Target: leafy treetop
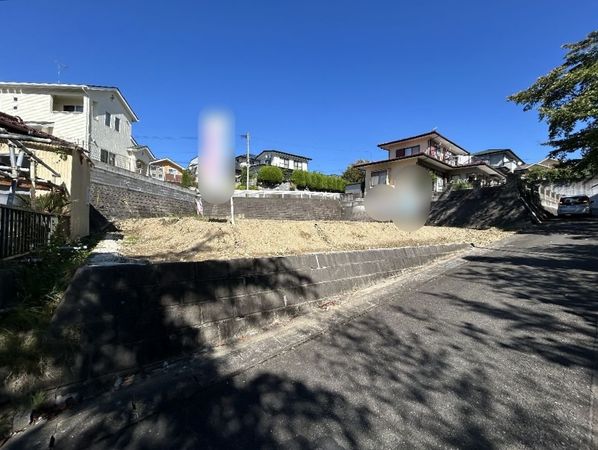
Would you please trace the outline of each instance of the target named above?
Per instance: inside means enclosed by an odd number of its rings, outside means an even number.
[[[369,162],[365,160],[358,160],[353,163],[349,165],[342,175],[342,178],[348,183],[357,183],[365,181],[365,170],[355,167],[356,165]]]
[[[588,175],[598,173],[598,30],[592,32],[584,39],[576,43],[566,44],[562,47],[568,50],[562,64],[540,78],[529,88],[510,96],[509,100],[523,106],[525,112],[537,106],[540,120],[548,123],[548,140],[545,144],[554,148],[548,155],[553,158],[564,159],[568,153],[580,151],[582,158],[576,168]]]

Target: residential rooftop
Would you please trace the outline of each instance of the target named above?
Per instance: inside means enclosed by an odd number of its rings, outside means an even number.
[[[88,84],[74,84],[52,83],[15,82],[0,82],[0,88],[29,88],[43,90],[43,89],[72,90],[80,90],[111,91],[115,93],[131,117],[133,122],[138,122],[139,118],[135,113],[132,108],[123,95],[118,87]]]
[[[507,153],[511,155],[511,157],[521,162],[521,163],[525,163],[524,162],[513,150],[508,148],[503,148],[505,149],[488,149],[477,152],[473,154],[476,156],[490,155],[494,154]]]
[[[312,160],[313,159],[305,156],[294,154],[279,150],[271,149],[268,150],[264,150],[259,153],[256,157],[257,158],[263,154],[266,153],[273,153],[282,156],[284,156],[307,162],[308,161]]]
[[[414,140],[428,137],[431,138],[436,138],[442,140],[451,145],[465,154],[471,153],[464,148],[454,142],[435,130],[432,131],[404,138],[383,143],[378,145],[378,147],[384,150],[390,150],[385,147],[394,146],[397,144],[404,143]]]

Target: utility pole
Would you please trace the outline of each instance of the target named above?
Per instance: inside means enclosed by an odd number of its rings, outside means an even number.
[[[241,136],[246,139],[246,192],[248,195],[249,188],[249,184],[250,176],[249,172],[250,168],[250,133],[248,132],[245,134]]]

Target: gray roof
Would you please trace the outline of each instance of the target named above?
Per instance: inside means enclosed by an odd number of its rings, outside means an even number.
[[[506,153],[510,153],[511,157],[523,163],[525,162],[512,150],[507,148],[504,149],[488,149],[480,151],[479,151],[473,154],[476,156],[481,156],[495,154]]]
[[[255,157],[258,158],[263,154],[266,153],[270,153],[285,157],[289,157],[289,158],[297,160],[306,162],[312,160],[311,158],[304,156],[294,154],[278,150],[263,150]]]

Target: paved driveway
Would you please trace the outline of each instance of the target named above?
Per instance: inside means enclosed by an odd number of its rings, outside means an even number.
[[[592,375],[596,361],[595,347],[598,306],[598,221],[573,221],[557,223],[516,237],[503,249],[469,254],[462,263],[424,283],[414,283],[408,288],[385,288],[374,294],[390,300],[330,334],[323,335],[222,383],[216,385],[94,445],[99,448],[171,449],[200,448],[374,448],[566,448],[577,449],[597,447],[591,443]]]

